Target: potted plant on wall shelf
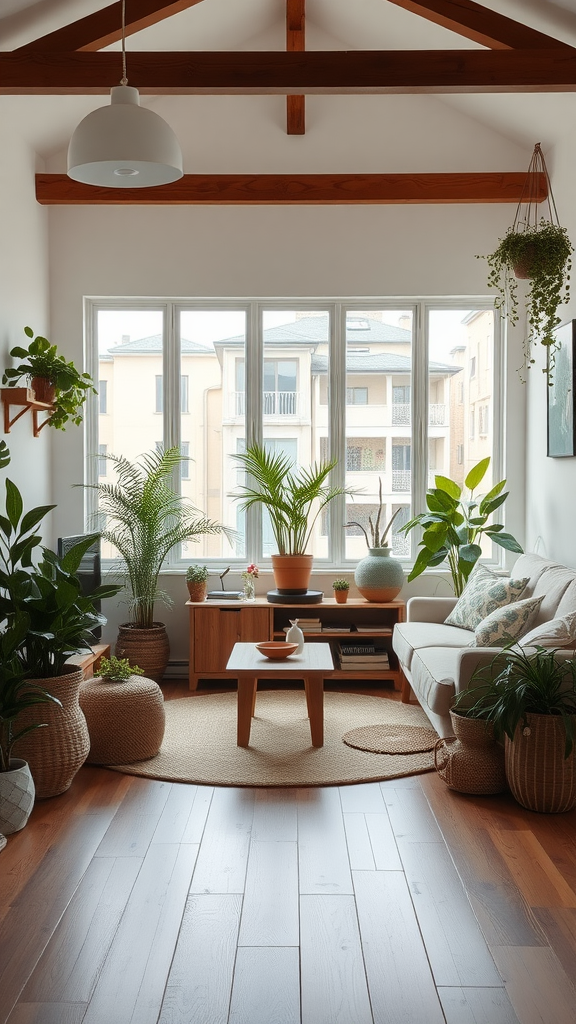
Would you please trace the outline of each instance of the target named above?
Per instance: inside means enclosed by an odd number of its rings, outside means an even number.
[[[169,644],[165,624],[154,620],[154,607],[158,600],[169,606],[171,598],[159,588],[159,577],[165,557],[177,544],[209,534],[231,534],[224,526],[205,517],[169,485],[169,479],[185,459],[177,446],[144,453],[133,463],[123,456],[107,455],[117,476],[114,482],[91,485],[98,492],[99,514],[106,517],[106,529],[101,532],[101,537],[115,547],[120,557],[116,568],[129,595],[130,621],[120,625],[115,656],[140,664],[146,676],[158,682],[162,679],[169,660]]]
[[[522,553],[523,549],[511,534],[504,532],[502,525],[489,522],[493,512],[503,505],[509,493],[503,491],[506,481],[502,480],[490,489],[486,496],[475,498],[474,492],[486,474],[490,461],[488,456],[471,469],[465,478],[464,485],[470,492],[467,498],[463,496],[462,489],[455,481],[440,475],[435,476],[435,488],[429,489],[426,495],[427,512],[421,513],[408,522],[402,529],[406,534],[419,525],[424,530],[420,544],[420,550],[408,579],[413,580],[428,568],[435,567],[447,561],[449,566],[455,597],[461,596],[469,576],[482,554],[482,549],[478,542],[484,535],[499,546],[516,553]]]
[[[328,479],[338,460],[315,463],[308,468],[296,468],[290,458],[282,452],[271,452],[259,445],[251,445],[243,452],[232,456],[240,462],[247,474],[248,483],[243,485],[241,493],[233,496],[242,499],[241,511],[258,504],[267,509],[277,550],[271,557],[276,587],[280,594],[304,595],[307,591],[314,557],[306,552],[316,521],[322,512],[337,495],[354,493],[351,489],[329,485]]]
[[[27,379],[34,392],[37,401],[44,402],[52,406],[49,424],[58,429],[64,429],[67,421],[79,425],[82,421],[82,407],[89,393],[97,393],[92,380],[89,374],[79,372],[72,361],[66,361],[57,351],[57,347],[41,336],[35,336],[31,327],[25,327],[24,332],[31,340],[27,349],[17,345],[9,352],[12,357],[25,360],[16,367],[6,369],[2,378],[2,384],[11,387],[16,387],[23,378]]]
[[[368,518],[369,535],[361,523],[352,521],[344,525],[346,529],[352,526],[359,527],[365,537],[369,553],[359,561],[354,574],[354,581],[359,591],[366,600],[374,602],[388,602],[393,600],[399,593],[404,583],[404,572],[399,560],[390,557],[391,548],[385,543],[395,519],[403,509],[398,508],[386,525],[382,520],[384,507],[383,498],[382,481],[379,477],[379,505],[377,514],[374,520],[370,514]]]
[[[60,559],[54,552],[42,546],[38,526],[54,506],[42,506],[25,512],[19,489],[7,478],[5,508],[0,520],[0,619],[3,624],[1,640],[5,658],[0,678],[5,719],[10,717],[10,708],[17,709],[19,732],[17,754],[29,763],[38,797],[53,796],[67,789],[88,753],[89,745],[87,728],[77,700],[83,670],[66,663],[70,657],[90,650],[93,627],[107,620],[95,611],[94,602],[118,593],[118,586],[102,586],[89,596],[83,595],[76,573],[82,557],[95,540],[93,536],[85,538]]]
[[[513,223],[494,251],[485,257],[489,267],[488,286],[497,290],[495,305],[514,325],[518,320],[518,290],[517,279],[529,279],[530,283],[526,297],[526,307],[529,331],[524,343],[524,369],[529,369],[535,362],[532,351],[533,337],[548,349],[546,370],[548,384],[552,383],[556,342],[554,331],[561,321],[557,314],[558,305],[568,302],[570,295],[569,281],[573,248],[566,229],[559,222],[548,173],[540,146],[536,144],[527,174],[526,181]],[[541,217],[538,207],[541,199],[540,187],[543,178],[548,189],[548,217]]]

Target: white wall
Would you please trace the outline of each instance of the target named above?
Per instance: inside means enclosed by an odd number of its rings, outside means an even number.
[[[541,371],[545,366],[545,357],[542,345],[534,345],[537,364],[530,372],[528,386],[527,447],[527,548],[576,568],[576,540],[575,517],[576,493],[576,458],[547,458],[547,434],[546,430],[547,402],[546,377]],[[574,170],[576,159],[576,139],[573,130],[546,158],[561,223],[567,227],[573,245],[576,241],[576,208],[574,202]],[[576,317],[576,295],[574,291],[569,305],[560,307],[558,314],[564,323]]]
[[[20,137],[6,100],[0,99],[0,216],[1,233],[0,252],[0,357],[1,371],[14,364],[8,352],[16,345],[27,344],[23,329],[27,324],[40,334],[49,330],[48,306],[47,233],[48,222],[47,211],[36,204],[34,179],[36,158],[31,146]],[[4,437],[11,451],[12,459],[7,473],[22,491],[26,508],[51,502],[51,446],[47,427],[36,440],[33,436],[31,413],[26,413]],[[2,481],[2,495],[0,506],[4,506],[4,485]],[[47,522],[48,540],[50,527]],[[13,409],[12,416],[19,410]]]

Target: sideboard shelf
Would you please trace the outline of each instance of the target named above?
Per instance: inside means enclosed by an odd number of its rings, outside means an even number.
[[[281,605],[268,603],[265,598],[257,598],[254,602],[232,601],[186,602],[190,615],[189,666],[189,685],[191,690],[197,689],[198,681],[225,678],[225,668],[235,642],[256,642],[269,639],[283,639],[290,620],[297,618],[319,618],[323,627],[330,627],[330,632],[305,632],[305,638],[311,641],[331,643],[335,668],[325,678],[343,680],[392,681],[396,691],[401,689],[401,672],[391,645],[393,626],[405,618],[405,602],[371,603],[361,598],[348,600],[347,604],[338,604],[334,598],[326,598],[321,604],[305,605],[296,603]],[[338,666],[337,645],[341,641],[375,643],[388,652],[389,668],[379,667],[375,669],[343,669]]]

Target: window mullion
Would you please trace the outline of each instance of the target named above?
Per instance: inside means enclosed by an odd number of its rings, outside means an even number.
[[[414,323],[412,343],[412,408],[411,412],[413,452],[411,490],[412,516],[424,509],[428,469],[428,370],[429,324],[428,310],[423,303],[417,303],[414,312]],[[412,547],[411,558],[416,559],[419,538],[418,531],[411,531]]]
[[[181,363],[180,322],[179,311],[173,302],[166,305],[163,316],[163,443],[165,449],[179,445],[181,434],[181,411],[180,388]],[[181,557],[180,546],[168,553],[166,564],[170,566],[177,564]],[[181,493],[181,482],[179,469],[174,469],[170,483],[175,491]]]
[[[344,487],[346,482],[346,460],[345,455],[346,431],[346,308],[340,303],[335,303],[329,310],[330,320],[329,397],[329,450],[330,458],[337,458],[338,462],[332,473],[331,482],[333,486]],[[345,548],[343,524],[345,520],[346,506],[345,495],[339,495],[329,506],[329,560],[336,565],[342,564],[345,557]]]
[[[263,359],[263,309],[257,302],[250,302],[247,314],[245,348],[245,363],[246,367],[245,380],[246,396],[245,411],[245,425],[246,447],[263,444],[262,403]],[[262,554],[261,507],[256,503],[246,512],[246,554],[248,561],[260,561]]]

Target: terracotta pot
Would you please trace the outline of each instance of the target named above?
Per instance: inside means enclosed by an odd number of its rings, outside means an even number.
[[[26,825],[34,804],[35,791],[34,784],[29,766],[23,759],[10,759],[10,771],[0,773],[0,832],[4,835],[10,835],[20,830]]]
[[[505,755],[506,777],[513,796],[524,807],[533,811],[549,813],[558,813],[570,810],[576,806],[576,756],[574,748],[568,758],[563,758],[566,735],[561,716],[528,713],[526,729],[521,721],[517,728],[512,742],[506,735],[505,742]]]
[[[64,666],[61,676],[45,679],[35,679],[29,681],[41,686],[60,700],[62,706],[50,702],[37,704],[25,710],[18,718],[19,728],[35,723],[46,723],[45,727],[33,730],[17,742],[16,753],[28,762],[34,781],[37,798],[44,798],[57,795],[67,790],[88,755],[90,744],[86,721],[79,704],[79,688],[83,678],[83,671],[73,666]]]
[[[514,276],[519,279],[530,279],[532,276],[532,265],[534,257],[534,246],[527,246],[523,254],[513,265]]]
[[[362,596],[368,601],[385,603],[394,600],[401,590],[404,583],[404,574],[400,561],[390,557],[391,548],[386,547],[370,548],[366,557],[360,560],[355,570],[354,579],[357,587]]]
[[[206,600],[207,592],[207,581],[195,582],[187,580],[187,585],[190,601],[195,602],[201,602]]]
[[[136,665],[143,670],[143,675],[159,683],[162,680],[168,664],[170,649],[165,624],[156,622],[150,629],[139,628],[129,622],[119,626],[118,636],[115,648],[115,655],[119,658],[128,658],[131,665]]]
[[[334,590],[333,592],[336,603],[340,604],[344,604],[347,602],[349,591],[347,590]]]
[[[55,387],[49,379],[41,377],[33,377],[31,381],[31,386],[34,391],[36,400],[40,402],[51,404],[53,403],[55,396]]]
[[[281,594],[297,596],[307,593],[313,562],[313,555],[280,555],[276,554],[271,556],[274,577],[276,588]]]

